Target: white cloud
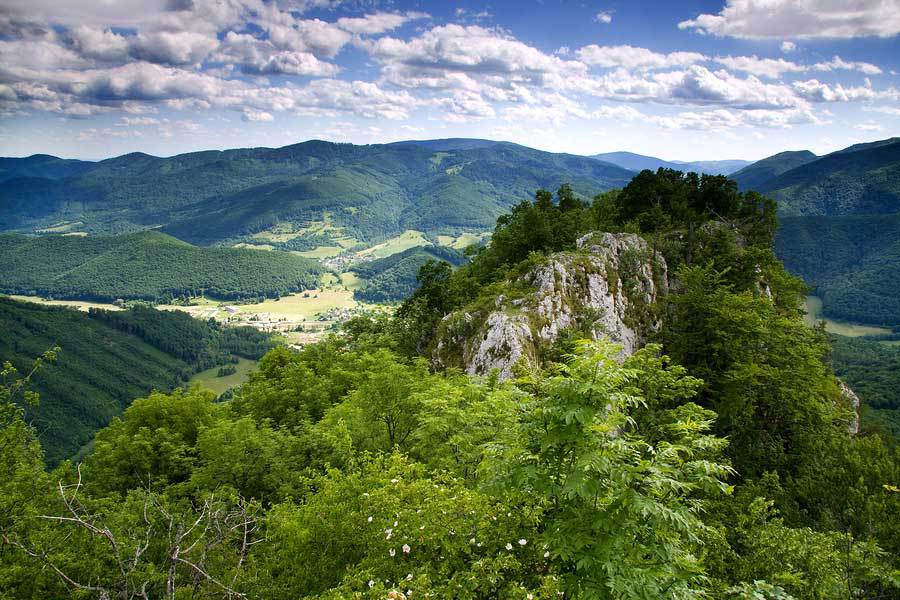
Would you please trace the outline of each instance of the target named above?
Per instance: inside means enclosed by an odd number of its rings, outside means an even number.
[[[774,79],[780,78],[783,73],[790,72],[802,72],[806,70],[806,67],[780,58],[778,59],[760,58],[754,55],[752,56],[734,56],[716,57],[716,62],[725,66],[729,69],[746,72],[759,76]]]
[[[861,131],[872,132],[879,132],[883,131],[883,126],[876,122],[870,120],[856,125],[855,124],[854,128]]]
[[[871,63],[851,61],[846,61],[835,55],[831,61],[817,63],[811,68],[820,71],[845,70],[853,70],[861,72],[868,75],[874,75],[881,74],[882,70],[877,66]]]
[[[795,51],[797,47],[795,43],[790,41],[783,41],[780,46],[782,53],[790,53]]]
[[[749,38],[753,39],[780,38],[784,39],[878,37],[891,37],[900,33],[900,0],[727,0],[726,4],[718,14],[701,14],[694,19],[682,21],[678,25],[680,29],[691,29],[701,33],[724,37]]]
[[[667,54],[658,53],[645,48],[635,47],[627,45],[611,46],[600,46],[592,44],[578,49],[576,54],[580,60],[589,65],[610,68],[620,67],[628,69],[660,69],[681,66],[686,66],[707,60],[704,55],[693,52],[675,52]]]
[[[595,22],[603,24],[611,24],[613,17],[613,11],[602,11],[595,14],[593,18]]]
[[[793,87],[803,98],[815,102],[849,102],[875,99],[880,95],[872,89],[871,83],[867,79],[864,86],[846,87],[840,84],[833,85],[821,82],[816,79],[794,82]]]
[[[392,13],[378,13],[366,15],[362,17],[343,17],[337,20],[337,26],[346,31],[357,34],[371,35],[384,33],[395,29],[412,20],[428,18],[430,16],[425,13],[409,12],[404,14]]]
[[[249,109],[245,109],[243,112],[242,119],[245,121],[274,121],[274,116],[268,112],[262,111],[257,111]]]

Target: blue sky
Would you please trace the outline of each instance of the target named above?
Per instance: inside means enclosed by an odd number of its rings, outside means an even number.
[[[504,139],[547,150],[584,154],[625,150],[679,160],[759,158],[787,149],[810,149],[819,154],[860,142],[900,135],[900,0],[738,0],[682,2],[522,0],[490,3],[356,0],[1,0],[0,5],[0,155],[23,156],[41,152],[67,157],[101,158],[138,150],[162,156],[201,149],[285,145],[313,138],[358,143],[449,137]]]

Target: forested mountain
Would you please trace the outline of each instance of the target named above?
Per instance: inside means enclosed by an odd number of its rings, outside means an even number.
[[[232,355],[258,358],[273,345],[266,336],[250,328],[221,329],[182,313],[158,311],[141,307],[119,312],[94,311],[89,314],[66,308],[41,306],[0,297],[0,362],[8,361],[19,370],[26,370],[32,358],[55,346],[61,348],[54,367],[37,374],[32,382],[34,390],[40,393],[41,403],[27,409],[26,416],[36,429],[48,463],[53,464],[71,456],[136,398],[157,390],[167,391],[183,384],[194,371],[226,363]]]
[[[737,160],[703,161],[667,161],[655,157],[620,151],[593,155],[591,157],[600,160],[605,161],[636,172],[646,169],[654,171],[660,168],[667,168],[684,171],[693,171],[698,173],[727,175],[749,165],[751,161]]]
[[[0,390],[0,557],[0,592],[11,598],[56,598],[69,594],[104,597],[375,599],[681,599],[800,600],[893,599],[900,593],[900,456],[897,444],[876,430],[850,435],[856,415],[829,366],[826,336],[801,321],[802,284],[787,273],[770,248],[776,225],[774,203],[718,177],[692,177],[666,170],[640,173],[622,190],[585,202],[564,185],[554,194],[541,190],[498,220],[490,242],[455,271],[445,262],[428,262],[420,272],[421,287],[392,315],[351,319],[343,332],[300,350],[274,348],[229,402],[200,391],[157,393],[137,400],[97,436],[84,462],[45,472],[40,448],[15,405],[30,383],[7,369]],[[503,376],[471,377],[433,361],[453,338],[489,342],[500,333],[511,343],[490,346],[508,354],[516,337],[535,339],[534,354]],[[630,301],[627,322],[651,324],[645,346],[627,351],[606,341],[606,318],[588,300],[601,296]],[[534,291],[553,289],[571,280],[587,292],[584,299],[561,294],[558,306],[533,305]],[[600,260],[609,248],[618,244],[615,263]],[[651,282],[659,294],[648,300],[643,292]]]
[[[116,236],[77,236],[55,235],[28,236],[17,234],[0,234],[0,260],[5,268],[0,281],[0,292],[73,299],[94,299],[108,301],[119,299],[139,299],[159,301],[181,296],[196,296],[202,293],[215,298],[228,299],[279,295],[316,287],[322,269],[315,261],[284,252],[217,247],[209,248],[197,247],[157,231],[148,231]]]
[[[780,213],[789,216],[804,215],[892,214],[900,211],[900,137],[857,145],[805,162],[808,156],[801,154],[777,155],[755,164],[734,175],[742,189],[754,189],[778,200]],[[804,161],[801,165],[780,172],[780,165],[797,160]],[[768,169],[774,176],[769,178],[756,177]]]
[[[788,269],[811,285],[815,294],[823,299],[823,315],[836,319],[893,327],[900,325],[900,214],[883,215],[813,216],[783,218],[777,237],[776,250]]]
[[[163,158],[136,153],[100,161],[84,172],[56,180],[36,169],[21,177],[10,179],[0,188],[0,230],[28,231],[62,225],[90,233],[130,231],[158,226],[182,240],[205,245],[263,230],[283,221],[302,226],[328,213],[347,234],[363,241],[382,239],[409,229],[431,232],[457,228],[490,228],[497,216],[538,187],[555,187],[567,180],[584,196],[623,185],[633,173],[610,164],[580,156],[542,152],[514,144],[479,140],[439,140],[435,141],[362,146],[311,141],[276,149],[260,148],[199,152]]]
[[[29,157],[19,158],[0,158],[0,182],[18,178],[61,179],[80,174],[94,167],[93,162],[69,159],[63,159],[48,155],[37,154]]]
[[[740,189],[745,190],[761,189],[771,180],[783,173],[806,164],[819,158],[810,151],[788,151],[779,153],[748,165],[730,175],[730,178],[737,182]]]

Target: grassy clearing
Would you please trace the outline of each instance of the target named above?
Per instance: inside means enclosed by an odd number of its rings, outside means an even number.
[[[232,246],[235,248],[240,248],[258,250],[270,251],[274,249],[274,246],[269,244],[254,244],[242,242]]]
[[[113,311],[122,310],[120,307],[110,303],[101,303],[72,300],[49,300],[36,296],[10,295],[6,296],[16,300],[40,304],[47,306],[63,306],[77,309],[86,312],[91,308],[96,308]]]
[[[292,253],[308,258],[321,259],[330,258],[339,255],[345,249],[340,246],[321,246],[312,250],[304,251],[297,251]]]
[[[189,381],[189,385],[199,384],[203,387],[211,390],[220,395],[226,391],[240,385],[246,381],[250,372],[256,368],[257,361],[239,357],[238,362],[235,366],[236,372],[233,374],[221,377],[217,376],[218,372],[221,367],[217,366],[200,372],[193,375]]]
[[[59,222],[47,228],[36,230],[37,233],[61,233],[70,232],[79,226],[83,225],[83,222],[79,221],[69,222],[71,221],[62,221],[64,222]],[[82,234],[86,236],[86,233]]]
[[[487,231],[478,233],[468,232],[458,236],[438,235],[436,239],[439,245],[453,248],[459,250],[463,250],[469,246],[474,244],[478,244],[490,235]]]
[[[361,256],[369,257],[374,259],[381,258],[395,254],[416,246],[427,246],[431,245],[422,232],[413,230],[408,230],[400,235],[389,239],[381,243],[361,251],[357,254]]]
[[[804,303],[805,314],[804,319],[808,325],[813,326],[819,321],[825,321],[825,328],[827,332],[850,337],[858,337],[868,335],[877,335],[890,334],[891,330],[887,328],[871,326],[833,320],[820,316],[822,308],[822,300],[815,296],[808,296]]]

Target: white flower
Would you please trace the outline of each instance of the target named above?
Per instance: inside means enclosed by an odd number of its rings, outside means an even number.
[[[411,573],[406,576],[406,580],[409,581],[413,579],[413,575]]]
[[[511,543],[507,543],[505,547],[506,547],[506,550],[510,551],[513,549],[513,545]]]
[[[389,555],[390,557],[394,557],[396,553],[395,551],[396,550],[392,548],[390,549],[389,550]]]
[[[408,544],[404,544],[402,547],[402,550],[404,554],[409,554],[411,550],[410,546]]]
[[[550,552],[549,551],[545,551],[544,556],[544,558],[548,558],[550,556]]]
[[[368,583],[369,588],[370,588],[374,587],[375,583],[374,580],[369,580]]]
[[[527,540],[523,538],[518,540],[519,545],[523,546],[527,544]]]
[[[392,536],[393,529],[389,528],[385,530],[386,538],[386,540],[389,540]]]
[[[371,516],[369,516],[367,520],[367,522],[371,523],[373,521],[373,517]]]
[[[398,479],[392,479],[391,478],[390,483],[394,484],[398,483]]]
[[[530,593],[526,595],[527,600],[533,600],[533,594]]]
[[[399,524],[398,523],[396,520],[393,524],[394,528],[395,527]]]
[[[470,539],[470,544],[474,544],[476,543],[476,539],[474,537]]]

